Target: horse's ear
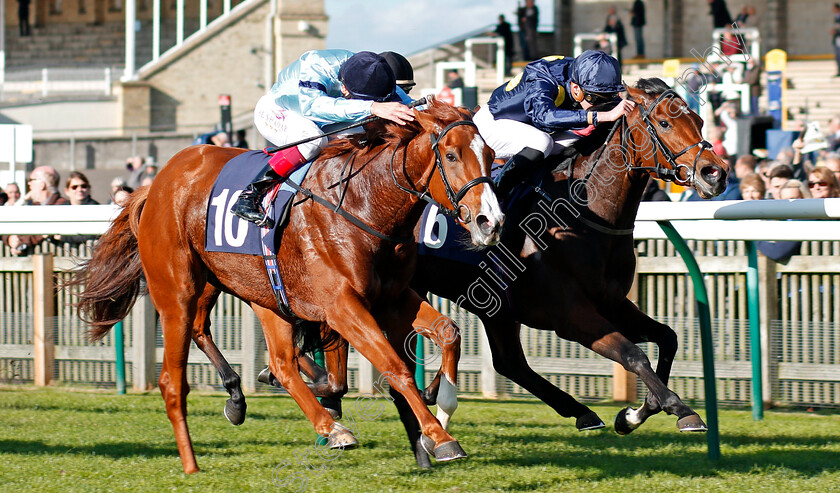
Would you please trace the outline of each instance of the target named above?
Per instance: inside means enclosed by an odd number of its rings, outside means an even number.
[[[424,130],[431,133],[435,133],[440,131],[439,126],[437,123],[437,119],[431,114],[425,111],[419,111],[415,110],[415,115],[416,119],[421,126]]]
[[[622,99],[629,99],[633,97],[630,94],[629,87],[625,84],[627,83],[623,83],[624,90],[620,91],[620,95]]]
[[[626,99],[634,100],[637,102],[641,102],[646,104],[648,102],[645,96],[644,91],[625,85],[625,90],[622,97]]]

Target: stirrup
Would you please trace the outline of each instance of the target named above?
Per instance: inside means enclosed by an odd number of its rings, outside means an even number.
[[[260,221],[251,221],[256,225],[261,228],[265,227],[269,229],[273,228],[275,224],[273,219],[268,216],[268,214],[261,213],[263,217]]]

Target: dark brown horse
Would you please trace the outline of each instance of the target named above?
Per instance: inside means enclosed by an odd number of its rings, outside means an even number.
[[[627,299],[636,267],[632,231],[641,197],[650,176],[693,186],[704,199],[720,194],[725,188],[728,164],[713,153],[701,135],[702,120],[660,79],[641,80],[627,92],[639,105],[620,127],[614,126],[603,145],[586,149],[597,137],[578,143],[584,153],[570,166],[559,165],[531,182],[527,196],[507,211],[500,246],[488,249],[500,260],[494,270],[429,256],[421,256],[411,285],[420,293],[430,292],[451,300],[460,300],[460,306],[479,316],[489,339],[495,369],[551,406],[563,417],[574,417],[580,430],[603,428],[603,421],[590,409],[536,373],[527,363],[519,338],[520,324],[554,332],[562,338],[574,341],[618,363],[639,376],[650,391],[640,409],[626,408],[615,417],[615,431],[626,435],[660,410],[676,416],[679,431],[706,431],[702,419],[666,386],[677,349],[677,336],[671,328],[648,317]],[[649,341],[659,345],[659,360],[654,372],[647,356],[636,344]],[[400,408],[411,441],[420,437],[416,421]],[[496,292],[480,289],[481,297],[475,296],[477,280]],[[425,393],[433,400],[440,377]],[[343,378],[327,366],[333,380],[341,384]],[[497,248],[514,253],[516,260],[507,259]],[[316,369],[312,375],[317,381],[327,378]],[[414,233],[422,242],[420,227]]]
[[[578,158],[570,168],[555,171],[530,187],[528,197],[506,213],[508,226],[503,230],[501,246],[518,254],[519,262],[506,264],[507,274],[498,273],[508,288],[496,313],[491,313],[484,299],[480,306],[467,295],[472,282],[488,275],[477,268],[427,256],[421,257],[412,285],[420,293],[428,291],[450,299],[465,299],[462,307],[480,316],[489,340],[495,369],[551,406],[564,417],[576,417],[579,430],[603,427],[603,423],[592,411],[533,371],[526,361],[519,338],[520,323],[535,328],[554,331],[561,338],[574,341],[618,363],[639,376],[650,391],[640,409],[627,408],[616,416],[615,431],[627,435],[652,415],[662,411],[677,416],[680,431],[705,431],[705,423],[667,387],[678,339],[673,329],[648,317],[627,298],[636,271],[632,230],[641,197],[650,176],[693,186],[704,199],[719,195],[725,188],[729,164],[713,153],[701,135],[702,120],[660,79],[641,80],[628,92],[639,108],[627,117],[626,125],[611,134],[605,146]],[[653,341],[659,348],[659,360],[654,372],[645,353],[636,344]]]
[[[492,157],[466,113],[432,101],[427,112],[415,112],[416,121],[402,127],[379,122],[362,138],[332,143],[311,168],[306,184],[314,194],[326,198],[357,217],[380,236],[363,230],[311,199],[293,209],[278,252],[279,268],[289,293],[291,310],[302,320],[316,322],[315,330],[325,322],[370,360],[407,402],[440,461],[465,457],[462,449],[431,414],[417,391],[412,374],[381,331],[409,332],[415,321],[429,319],[428,304],[407,287],[415,266],[416,245],[379,238],[410,237],[428,196],[445,206],[466,225],[476,246],[496,243],[503,216],[487,180]],[[215,364],[231,397],[224,412],[236,425],[244,420],[245,402],[236,375],[214,345],[209,332],[209,313],[221,291],[229,292],[251,304],[261,322],[268,347],[270,367],[316,428],[335,447],[353,445],[356,438],[325,411],[301,378],[297,362],[293,319],[281,316],[261,257],[209,252],[204,250],[205,220],[211,187],[222,166],[242,150],[198,145],[175,154],[150,187],[138,190],[102,239],[75,282],[87,285],[79,303],[81,314],[93,324],[92,335],[99,338],[127,314],[145,279],[152,300],[160,316],[164,342],[164,359],[159,381],[185,473],[198,471],[186,421],[187,384],[185,370],[191,338]]]

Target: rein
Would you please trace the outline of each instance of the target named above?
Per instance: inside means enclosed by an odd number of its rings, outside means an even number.
[[[643,171],[655,173],[656,177],[665,181],[670,181],[686,186],[690,186],[694,183],[695,171],[699,158],[703,151],[712,149],[712,145],[707,140],[702,140],[683,149],[675,155],[661,139],[652,122],[651,115],[657,106],[667,97],[673,94],[669,91],[665,91],[656,98],[647,109],[641,105],[639,110],[649,136],[655,145],[653,152],[655,167],[635,166],[626,166],[625,171]],[[621,129],[619,146],[624,150],[623,141],[624,129],[627,128],[626,117],[622,117],[615,122],[583,180],[585,183],[589,180],[602,156],[616,132]],[[582,216],[577,216],[576,219],[588,227],[605,234],[618,236],[632,234],[634,228],[622,229],[601,225]],[[692,167],[677,163],[676,159],[680,157],[695,147],[700,147],[700,151],[696,154]],[[569,170],[568,189],[571,198],[572,177],[574,168],[574,161]],[[543,190],[538,186],[533,189],[548,201],[554,200]],[[664,167],[660,162],[658,155],[660,151],[671,168]],[[682,179],[680,170],[685,170],[686,179]]]
[[[482,183],[487,183],[494,188],[494,184],[491,178],[484,176],[478,177],[468,182],[456,193],[450,183],[442,163],[439,147],[440,142],[447,132],[458,126],[465,125],[475,126],[474,122],[467,120],[460,120],[447,125],[438,136],[431,135],[432,148],[435,154],[435,165],[441,176],[448,197],[454,208],[447,208],[435,200],[429,195],[428,190],[422,192],[402,186],[398,183],[394,168],[394,162],[398,149],[395,149],[391,159],[390,172],[395,185],[401,190],[427,202],[434,204],[444,213],[460,220],[460,214],[461,206],[459,202],[470,189]],[[297,192],[347,219],[350,223],[377,238],[394,243],[406,243],[414,241],[414,236],[393,236],[382,233],[374,229],[359,218],[342,207],[344,192],[341,193],[339,204],[334,204],[328,200],[316,194],[311,190],[287,179],[286,183]],[[467,211],[467,219],[461,220],[465,225],[472,220],[470,209],[465,207]],[[341,173],[355,157],[355,152],[344,164]]]

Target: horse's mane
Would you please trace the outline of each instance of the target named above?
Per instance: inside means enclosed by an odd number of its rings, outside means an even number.
[[[658,95],[671,90],[671,87],[661,79],[656,77],[650,78],[642,78],[637,81],[634,87],[641,90],[649,95]]]
[[[401,125],[382,119],[367,124],[366,133],[355,135],[345,139],[336,139],[323,149],[321,155],[324,160],[353,151],[359,152],[360,157],[384,144],[401,146],[406,144],[423,132],[423,128],[417,120]],[[466,111],[432,98],[424,112],[434,117],[441,124],[440,131],[448,124],[463,119],[467,117]]]

